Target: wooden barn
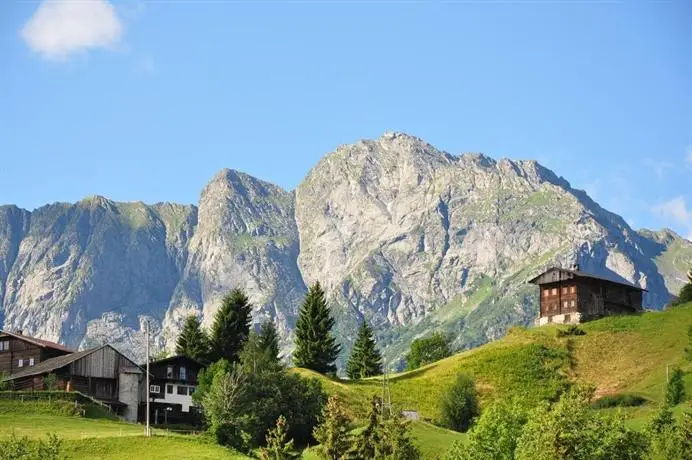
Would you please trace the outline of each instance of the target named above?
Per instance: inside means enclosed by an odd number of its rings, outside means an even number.
[[[572,270],[553,267],[528,282],[539,286],[540,305],[539,316],[537,323],[541,325],[549,323],[577,323],[603,316],[615,314],[634,313],[642,310],[642,293],[647,290],[635,285],[611,279],[580,271],[578,267]]]
[[[0,373],[9,375],[20,370],[35,366],[42,362],[52,358],[72,353],[72,350],[60,344],[23,335],[22,331],[13,332],[5,331],[0,331]]]
[[[128,420],[136,421],[139,403],[144,397],[143,384],[145,373],[139,366],[110,345],[104,345],[99,347],[49,359],[35,365],[18,370],[3,380],[9,382],[14,390],[44,390],[44,378],[50,374],[55,374],[57,387],[66,391],[78,391],[102,401],[110,406],[118,413]]]

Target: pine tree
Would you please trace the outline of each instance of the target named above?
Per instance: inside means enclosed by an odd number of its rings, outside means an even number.
[[[323,410],[321,424],[315,428],[314,435],[315,439],[321,444],[318,447],[318,452],[321,458],[333,460],[337,460],[346,458],[351,447],[351,438],[349,432],[350,419],[344,412],[340,402],[337,396],[331,396]]]
[[[689,282],[682,287],[676,299],[673,303],[674,306],[683,304],[688,302],[692,302],[692,269],[688,271],[687,276]]]
[[[346,370],[347,374],[350,379],[358,379],[380,374],[382,373],[382,358],[380,353],[377,349],[372,330],[364,320],[359,329],[358,336],[355,342],[347,364]]]
[[[371,404],[371,408],[368,419],[368,424],[363,431],[359,433],[355,440],[352,451],[353,457],[360,459],[368,459],[375,458],[375,453],[376,447],[379,441],[378,437],[380,428],[381,408],[381,399],[374,395]]]
[[[207,336],[201,328],[200,322],[196,315],[192,314],[186,318],[182,331],[177,340],[176,345],[176,354],[185,356],[200,361],[205,362],[208,356],[209,349]]]
[[[408,430],[409,421],[404,418],[398,410],[387,417],[383,417],[379,425],[376,440],[374,458],[385,460],[418,460],[420,457],[420,453],[416,446],[412,443]]]
[[[279,354],[279,340],[277,331],[274,322],[271,320],[267,320],[261,324],[259,334],[259,346],[269,361],[279,362],[280,359]]]
[[[300,311],[299,317],[296,324],[296,348],[293,358],[295,366],[311,369],[322,374],[336,374],[335,361],[341,349],[330,331],[334,325],[334,320],[331,316],[329,308],[326,303],[324,292],[317,281],[309,290]]]
[[[283,415],[278,418],[275,428],[270,430],[266,437],[267,446],[260,449],[260,458],[263,460],[291,460],[300,458],[300,454],[296,453],[294,447],[294,441],[288,439],[288,425]]]
[[[222,306],[217,312],[215,316],[211,331],[211,352],[214,361],[222,358],[232,362],[236,362],[249,334],[252,308],[248,298],[241,289],[234,289],[231,293],[223,298]]]

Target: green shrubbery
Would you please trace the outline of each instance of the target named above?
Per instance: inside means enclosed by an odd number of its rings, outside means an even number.
[[[62,453],[62,441],[56,434],[49,434],[47,440],[31,440],[27,437],[18,438],[13,432],[8,439],[4,439],[0,444],[0,460],[58,460],[63,458]]]
[[[639,406],[647,402],[646,399],[639,396],[626,394],[617,394],[605,396],[593,402],[591,407],[595,409],[602,409],[618,407],[632,407]]]
[[[586,334],[585,331],[578,326],[573,324],[574,325],[570,325],[565,329],[558,329],[556,333],[557,337],[576,336],[581,336]]]
[[[447,357],[452,354],[450,347],[450,339],[443,334],[438,332],[428,337],[417,339],[413,341],[409,353],[406,357],[407,370],[412,370]]]
[[[480,411],[476,389],[474,380],[464,374],[459,373],[452,387],[443,395],[441,407],[442,413],[442,425],[448,428],[460,432],[464,432],[468,430],[474,419],[478,416]]]

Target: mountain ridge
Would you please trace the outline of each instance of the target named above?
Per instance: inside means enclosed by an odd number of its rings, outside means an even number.
[[[580,263],[584,269],[635,283],[649,289],[647,304],[660,309],[684,279],[685,265],[692,264],[692,244],[670,230],[634,230],[619,216],[601,207],[585,193],[534,160],[495,159],[479,153],[449,154],[412,135],[389,132],[378,138],[341,145],[318,161],[293,191],[227,167],[217,172],[200,193],[199,206],[170,203],[117,202],[96,194],[74,203],[54,203],[29,211],[10,205],[0,207],[0,319],[7,328],[18,328],[45,338],[83,347],[110,340],[137,354],[141,351],[143,322],[150,321],[157,348],[171,347],[184,317],[194,312],[208,324],[223,294],[234,287],[245,288],[255,306],[254,321],[270,318],[277,321],[285,354],[292,350],[291,333],[306,286],[319,279],[325,286],[338,323],[338,336],[348,349],[358,322],[365,318],[376,327],[381,344],[391,351],[390,362],[397,363],[411,340],[434,329],[449,331],[459,348],[468,348],[500,337],[512,324],[529,324],[535,315],[535,294],[525,283],[529,276],[547,265]]]

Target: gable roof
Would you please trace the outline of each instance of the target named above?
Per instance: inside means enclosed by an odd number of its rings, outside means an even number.
[[[528,283],[537,284],[543,284],[540,280],[540,278],[549,273],[555,271],[559,271],[561,275],[563,274],[567,274],[567,279],[578,278],[593,279],[619,285],[625,286],[629,288],[648,292],[646,289],[628,282],[618,281],[605,277],[577,270],[573,270],[556,267],[551,267],[539,275],[529,280]],[[545,281],[549,283],[554,281]]]
[[[70,354],[49,359],[41,362],[34,366],[28,367],[11,375],[6,377],[1,381],[9,381],[21,378],[38,375],[51,372],[66,366],[103,348],[108,347],[112,349],[117,353],[129,361],[138,368],[137,364],[133,362],[109,344],[106,344],[101,346],[90,349],[72,353]]]
[[[162,365],[177,361],[186,361],[191,362],[201,367],[206,367],[201,362],[193,358],[189,357],[185,355],[175,355],[169,357],[154,361],[150,361],[150,366],[155,365]],[[142,367],[146,366],[146,363],[139,365]]]
[[[7,331],[0,331],[0,334],[3,334],[35,345],[44,348],[49,348],[70,353],[75,351],[63,345],[57,343],[20,334]]]

